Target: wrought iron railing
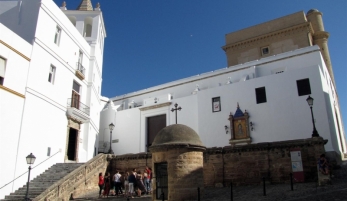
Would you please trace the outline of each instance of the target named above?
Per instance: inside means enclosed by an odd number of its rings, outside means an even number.
[[[79,101],[79,99],[75,98],[69,98],[67,102],[67,107],[70,108],[75,108],[83,112],[88,115],[90,114],[90,108],[86,105]]]
[[[84,76],[85,74],[85,69],[81,63],[77,62],[76,65],[76,70],[80,71]]]

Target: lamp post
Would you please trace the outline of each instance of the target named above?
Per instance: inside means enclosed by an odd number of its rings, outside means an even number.
[[[313,126],[313,130],[312,137],[319,137],[319,135],[316,129],[314,120],[313,109],[312,111],[313,101],[314,99],[313,98],[309,96],[306,100],[309,106],[310,106],[312,119]]]
[[[29,154],[26,158],[27,163],[29,166],[28,177],[27,188],[26,193],[25,200],[30,200],[29,196],[28,198],[29,188],[29,183],[30,177],[31,165],[34,164],[36,158],[31,152],[30,155]]]
[[[108,153],[110,154],[114,154],[114,153],[111,146],[112,140],[112,130],[113,130],[115,126],[112,122],[110,125],[109,123],[110,135],[110,147]]]

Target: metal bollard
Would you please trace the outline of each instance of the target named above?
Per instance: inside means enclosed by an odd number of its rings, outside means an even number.
[[[294,174],[290,173],[291,187],[291,191],[293,191],[293,175]]]
[[[198,189],[198,201],[200,201],[200,187],[198,187],[197,191]]]
[[[164,198],[164,192],[161,193],[162,201],[166,200]]]
[[[230,182],[231,196],[231,201],[233,201],[233,193],[232,182]]]
[[[266,190],[265,181],[265,177],[263,177],[263,195],[266,196]]]

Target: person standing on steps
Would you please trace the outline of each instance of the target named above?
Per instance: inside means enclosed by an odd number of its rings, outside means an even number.
[[[113,178],[114,179],[115,189],[116,196],[121,195],[119,194],[123,194],[121,187],[121,173],[120,175],[119,170],[116,170],[116,173]]]
[[[146,189],[148,195],[151,191],[151,171],[149,167],[147,166],[146,166],[144,174],[144,182]]]
[[[104,185],[104,176],[103,178],[101,171],[99,174],[99,183],[98,181],[99,189],[100,189],[99,192],[99,199],[101,197],[101,193]]]
[[[129,185],[129,197],[131,196],[133,199],[134,187],[135,182],[136,184],[136,179],[134,171],[129,175],[128,179]]]
[[[104,187],[104,191],[103,193],[104,197],[108,197],[109,196],[110,186],[111,182],[110,173],[107,173],[105,177],[104,178],[104,185],[105,183]]]

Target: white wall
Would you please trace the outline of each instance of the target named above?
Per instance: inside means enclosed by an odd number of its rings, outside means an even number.
[[[0,160],[4,162],[5,165],[0,165],[0,187],[1,187],[13,180],[15,175],[14,171],[16,168],[16,156],[20,135],[23,110],[25,102],[25,89],[29,67],[29,61],[19,54],[29,57],[31,53],[32,46],[2,24],[0,22],[0,39],[9,46],[0,43],[0,56],[6,60],[6,68],[3,86],[20,94],[22,96],[19,96],[4,89],[0,88],[0,145],[1,149],[0,154]],[[7,192],[11,192],[12,188],[12,183],[0,190],[0,198],[3,198]],[[19,52],[16,52],[8,47],[10,46]],[[24,157],[24,163],[26,164]]]
[[[77,81],[82,86],[80,102],[90,107],[90,120],[81,125],[78,154],[79,162],[86,162],[94,156],[94,151],[98,146],[99,124],[99,113],[102,104],[100,100],[102,65],[102,51],[96,53],[94,45],[98,43],[98,36],[86,40],[72,24],[66,16],[55,4],[52,0],[35,0],[34,2],[24,1],[21,6],[22,13],[18,13],[18,1],[0,1],[0,22],[4,22],[14,32],[10,31],[0,23],[0,40],[9,41],[10,45],[26,56],[30,58],[30,62],[19,56],[0,44],[0,55],[8,60],[7,67],[9,67],[6,73],[4,85],[9,88],[25,95],[25,99],[10,94],[0,89],[1,121],[1,129],[7,132],[1,132],[1,142],[9,151],[0,153],[0,160],[4,161],[8,158],[9,165],[1,169],[0,178],[1,184],[10,181],[27,170],[25,157],[32,152],[37,158],[34,166],[47,159],[46,161],[32,171],[31,179],[35,177],[57,162],[64,162],[66,153],[68,121],[66,116],[68,99],[71,98],[73,81]],[[0,198],[24,185],[27,178],[23,177],[17,180],[0,192]],[[83,65],[85,69],[85,80],[80,80],[75,74],[78,57],[80,49],[83,53]],[[91,11],[91,16],[96,19],[97,26],[93,27],[93,32],[99,33],[98,29],[103,28],[101,12]],[[51,64],[57,68],[53,84],[47,81]],[[54,43],[54,36],[57,26],[61,27],[62,31],[59,45]],[[51,156],[57,154],[48,160],[47,152],[47,147],[51,147]],[[19,16],[18,18],[9,18],[10,15]],[[13,32],[19,35],[17,37]]]
[[[247,110],[254,125],[254,129],[251,133],[252,142],[255,143],[310,138],[312,134],[312,123],[310,109],[306,101],[308,95],[298,96],[297,85],[296,81],[309,77],[311,89],[311,95],[314,99],[313,110],[317,129],[321,137],[329,140],[325,147],[327,151],[342,152],[336,132],[337,126],[332,110],[333,102],[333,95],[326,86],[326,79],[331,79],[323,73],[326,69],[318,47],[310,47],[250,62],[215,71],[153,87],[148,89],[111,98],[116,106],[125,103],[129,103],[133,100],[139,105],[143,105],[152,99],[170,94],[173,96],[170,107],[162,108],[162,113],[167,113],[170,119],[168,125],[175,123],[175,117],[170,110],[176,102],[183,108],[178,114],[178,122],[192,127],[199,135],[205,147],[229,146],[230,132],[226,135],[224,126],[229,124],[228,118],[230,113],[235,114],[238,102],[242,111]],[[127,109],[127,107],[117,112],[117,119],[116,130],[121,133],[122,137],[130,140],[124,141],[120,140],[116,154],[123,154],[129,152],[135,153],[144,151],[146,133],[144,125],[144,113],[138,109],[148,105],[137,108]],[[255,88],[266,87],[267,103],[256,104]],[[221,112],[212,112],[212,101],[213,97],[221,97]],[[200,90],[195,94],[191,94],[198,83]],[[157,109],[144,111],[158,115]],[[232,84],[226,84],[229,76]],[[276,74],[276,72],[283,69],[283,73]],[[344,136],[343,129],[340,135]],[[137,119],[141,116],[140,121]]]

